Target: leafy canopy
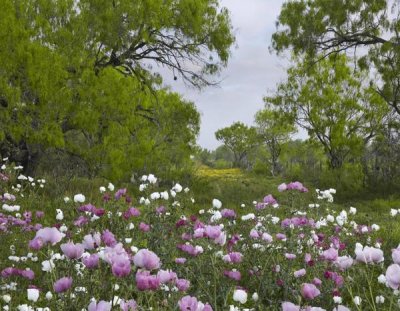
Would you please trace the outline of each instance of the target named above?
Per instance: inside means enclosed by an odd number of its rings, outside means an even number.
[[[268,151],[268,159],[270,163],[270,170],[272,175],[275,176],[279,171],[279,157],[281,153],[283,145],[289,141],[291,134],[295,132],[295,127],[293,123],[287,122],[288,121],[282,113],[278,110],[271,109],[270,107],[266,107],[266,108],[257,112],[255,116],[256,129],[259,137]]]
[[[375,90],[400,116],[400,82],[399,78],[400,66],[400,1],[382,0],[289,0],[284,3],[277,21],[277,30],[272,37],[272,48],[279,53],[289,49],[296,55],[305,54],[316,62],[330,55],[339,53],[344,51],[354,53],[358,58],[358,67],[373,69],[378,73],[371,78],[382,83],[375,83]]]
[[[254,127],[249,127],[241,122],[234,122],[231,126],[220,129],[214,133],[217,140],[222,142],[225,146],[233,152],[234,156],[234,165],[241,166],[245,164],[246,157],[251,150],[256,147],[258,143],[258,139],[256,131]]]
[[[0,154],[15,154],[14,159],[29,167],[44,150],[56,150],[81,158],[94,174],[99,173],[117,178],[129,174],[131,168],[167,167],[166,161],[171,163],[171,167],[177,166],[189,156],[199,129],[199,115],[193,104],[185,101],[180,96],[160,87],[162,81],[155,67],[164,66],[193,86],[200,87],[214,83],[210,78],[226,65],[234,38],[227,9],[220,8],[217,0],[151,0],[141,1],[119,0],[68,0],[50,1],[4,0],[0,14]]]
[[[344,55],[338,55],[329,57],[312,66],[300,59],[294,67],[288,69],[288,77],[287,81],[279,85],[275,95],[265,98],[266,103],[272,105],[288,118],[289,122],[293,122],[307,131],[311,139],[316,140],[322,145],[327,155],[331,168],[340,168],[349,157],[356,157],[360,155],[366,143],[376,136],[379,131],[388,112],[387,106],[379,95],[373,90],[373,86],[365,85],[365,75],[361,72],[355,73],[348,64],[348,58]]]

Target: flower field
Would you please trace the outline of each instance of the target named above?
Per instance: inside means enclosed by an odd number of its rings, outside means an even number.
[[[45,179],[35,179],[19,174],[21,167],[12,167],[5,161],[0,170],[0,243],[0,304],[3,310],[124,310],[185,310],[198,311],[221,310],[337,310],[398,310],[400,306],[400,247],[388,244],[391,240],[382,235],[383,227],[390,232],[399,211],[395,209],[384,211],[387,222],[380,224],[362,222],[355,207],[338,208],[334,203],[335,189],[309,191],[300,181],[279,184],[277,195],[266,194],[264,198],[256,198],[252,205],[238,202],[236,206],[226,206],[217,198],[210,197],[209,207],[198,206],[190,189],[176,183],[164,188],[154,175],[142,176],[138,185],[140,196],[133,195],[125,188],[119,188],[110,183],[99,188],[96,196],[88,196],[83,193],[71,193],[49,206],[41,193],[47,186]]]

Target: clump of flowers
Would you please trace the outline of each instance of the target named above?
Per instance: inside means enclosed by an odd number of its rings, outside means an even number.
[[[141,176],[137,199],[127,188],[117,188],[111,183],[98,188],[98,199],[82,193],[68,194],[49,209],[43,210],[40,200],[46,199],[35,193],[23,196],[25,187],[11,184],[13,182],[45,185],[45,181],[21,175],[17,167],[15,177],[2,166],[0,178],[1,188],[0,238],[4,238],[3,251],[5,255],[0,262],[0,301],[4,310],[53,310],[70,308],[76,310],[175,310],[209,311],[214,309],[225,310],[263,310],[271,307],[286,310],[365,310],[372,306],[385,311],[398,304],[396,296],[400,286],[400,248],[386,243],[379,236],[380,228],[378,224],[357,223],[357,209],[353,207],[343,209],[333,206],[334,189],[315,191],[312,204],[308,200],[313,194],[299,181],[280,184],[277,191],[255,200],[253,204],[238,203],[238,208],[227,206],[220,200],[210,198],[209,206],[201,207],[196,204],[189,189],[176,182],[167,187],[161,187],[158,178],[152,174]],[[395,213],[388,210],[388,218]]]

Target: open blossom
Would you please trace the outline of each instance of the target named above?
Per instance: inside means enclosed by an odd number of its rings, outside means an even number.
[[[30,242],[30,246],[32,245],[31,244],[37,247],[42,243],[45,244],[49,243],[53,245],[58,244],[56,243],[60,242],[64,235],[57,228],[51,227],[47,227],[41,229],[36,232],[36,235],[34,239]],[[40,242],[37,240],[41,240]]]
[[[307,265],[312,266],[314,265],[314,262],[310,253],[306,253],[304,257],[304,261]]]
[[[229,278],[234,280],[239,281],[241,280],[241,275],[240,271],[234,270],[230,271],[226,270],[225,272],[224,270],[224,275]]]
[[[244,221],[248,220],[252,220],[256,218],[255,214],[254,213],[250,213],[246,215],[244,215],[240,218]]]
[[[356,295],[353,299],[354,304],[356,305],[360,305],[362,301],[361,297],[357,296]]]
[[[190,281],[185,279],[177,279],[176,282],[176,287],[177,287],[179,291],[187,291],[187,290],[190,286]]]
[[[78,194],[74,195],[74,202],[79,203],[84,203],[86,198],[85,197],[83,194]]]
[[[236,214],[234,210],[228,209],[223,209],[221,212],[222,217],[225,218],[234,218],[232,219],[236,218]]]
[[[286,259],[291,260],[295,259],[296,257],[296,255],[294,254],[289,253],[285,253],[285,255]]]
[[[85,249],[90,250],[94,249],[100,246],[101,242],[101,237],[100,233],[96,233],[92,235],[92,234],[85,235],[83,239],[82,244],[83,245]]]
[[[67,291],[72,285],[72,278],[70,277],[63,277],[58,280],[53,284],[53,288],[56,293],[61,293]]]
[[[276,236],[277,239],[282,241],[286,241],[287,238],[285,234],[281,233],[277,233]]]
[[[39,299],[39,290],[35,288],[28,288],[27,291],[27,296],[28,300],[35,302]]]
[[[87,217],[80,215],[82,216],[80,216],[73,222],[75,226],[80,227],[81,227],[89,223],[89,219]]]
[[[221,246],[225,244],[226,240],[226,234],[222,231],[220,226],[209,226],[209,225],[204,228],[204,232],[205,236],[209,238],[214,240],[215,243],[221,245]]]
[[[288,190],[287,189],[287,185],[284,183],[280,184],[278,187],[278,191],[281,192]]]
[[[175,261],[175,263],[180,264],[184,264],[185,263],[187,259],[182,257],[178,258],[176,258]]]
[[[151,290],[157,290],[160,286],[161,283],[159,277],[156,275],[151,275],[149,271],[142,271],[138,270],[136,274],[136,285],[138,289],[138,290],[142,291]]]
[[[385,275],[381,274],[377,279],[378,279],[378,283],[383,284],[387,283],[386,282],[386,278]]]
[[[302,192],[308,192],[308,189],[306,187],[305,188],[301,182],[295,181],[297,182],[292,182],[288,184],[287,185],[287,190],[296,190]]]
[[[51,272],[55,267],[54,261],[51,258],[50,260],[46,260],[42,262],[42,271],[49,272]]]
[[[150,231],[150,227],[151,229],[150,225],[149,225],[145,223],[141,222],[139,225],[139,230],[142,230],[140,231],[146,232]]]
[[[111,247],[116,245],[117,243],[116,239],[115,238],[113,233],[108,230],[106,230],[102,232],[101,238],[106,245],[107,246]]]
[[[88,311],[110,311],[112,306],[111,305],[109,302],[104,301],[100,301],[97,303],[96,301],[92,301],[89,305],[88,307]]]
[[[221,201],[217,199],[213,199],[212,204],[214,208],[219,209],[222,207],[222,203]]]
[[[320,292],[318,288],[313,284],[308,283],[304,283],[301,287],[301,293],[304,298],[307,299],[311,300],[320,295]]]
[[[339,269],[343,271],[349,268],[353,265],[353,259],[349,256],[340,256],[342,257],[338,257],[334,263]]]
[[[195,246],[188,244],[180,244],[176,246],[178,247],[177,248],[187,253],[192,256],[196,256],[204,252],[203,248],[200,246]]]
[[[334,248],[330,248],[326,250],[322,253],[322,257],[324,260],[331,261],[335,261],[338,257],[338,250]]]
[[[268,205],[272,205],[277,204],[277,202],[275,198],[270,194],[266,196],[265,196],[263,200],[263,204],[264,203]]]
[[[242,254],[238,252],[232,252],[226,255],[222,258],[224,262],[231,263],[240,263],[242,260]]]
[[[112,272],[114,276],[121,278],[129,275],[131,271],[131,264],[129,259],[124,256],[114,256],[114,258],[112,260]]]
[[[356,246],[355,252],[356,256],[356,260],[361,262],[368,263],[379,263],[383,261],[384,261],[383,252],[381,249],[376,248],[367,246],[363,247],[360,243],[357,243]]]
[[[272,243],[273,239],[271,235],[265,232],[265,233],[262,234],[262,240],[263,240],[268,243]]]
[[[392,249],[392,259],[394,263],[399,264],[400,264],[400,247],[395,248],[397,249]]]
[[[119,200],[121,197],[126,196],[127,190],[126,188],[122,188],[122,189],[117,190],[114,196],[115,200]]]
[[[97,268],[99,264],[99,256],[96,254],[92,254],[88,256],[87,256],[82,259],[82,263],[87,267],[85,268],[92,269]]]
[[[171,282],[175,282],[177,279],[177,275],[176,273],[171,271],[172,270],[159,270],[157,274],[157,276],[160,280],[160,283],[163,284],[169,283]]]
[[[137,208],[131,207],[129,207],[128,210],[123,213],[123,217],[126,219],[129,219],[131,217],[135,217],[140,216],[141,213],[140,212]]]
[[[57,216],[56,214],[56,219],[61,221],[62,219],[63,221],[64,216],[63,211],[60,209],[56,209]]]
[[[150,194],[150,199],[153,200],[157,200],[161,198],[161,194],[158,192],[154,192]]]
[[[149,249],[142,249],[137,252],[133,258],[133,262],[137,267],[144,268],[148,270],[158,269],[160,266],[160,260],[158,256],[153,252],[148,250]]]
[[[196,297],[187,296],[183,296],[179,301],[178,304],[180,311],[212,311],[212,309],[210,305],[209,304],[205,304],[205,305],[200,301],[198,301]]]
[[[42,239],[40,238],[35,238],[32,240],[30,240],[28,245],[29,247],[30,248],[34,250],[39,250],[43,247],[44,243]]]
[[[257,230],[253,229],[252,229],[249,234],[250,237],[254,239],[258,239],[260,236]]]
[[[349,212],[351,214],[355,215],[357,213],[357,209],[354,207],[350,207]]]
[[[321,286],[322,285],[322,281],[318,278],[315,277],[312,281],[312,285],[313,284],[316,286]]]
[[[127,301],[121,300],[120,305],[120,307],[122,311],[136,311],[137,309],[137,304],[135,300],[132,299]]]
[[[27,279],[32,280],[35,278],[35,275],[33,271],[31,270],[24,270],[11,267],[6,267],[8,268],[4,268],[0,273],[0,276],[4,278],[5,278],[13,276],[20,276]]]
[[[84,251],[84,248],[82,244],[74,244],[73,242],[69,242],[64,244],[63,245],[62,243],[60,247],[64,254],[64,255],[70,259],[79,259],[82,255]]]
[[[233,294],[233,300],[238,302],[242,304],[245,304],[247,301],[248,296],[247,292],[241,289],[235,289],[235,290]]]
[[[305,269],[301,269],[296,271],[295,270],[294,275],[296,278],[304,276],[306,274],[306,270]]]
[[[282,311],[300,311],[300,307],[290,302],[283,302],[281,308],[282,306]]]
[[[389,266],[386,271],[386,281],[390,288],[391,287],[393,289],[398,289],[400,285],[400,266],[397,264],[393,264]]]
[[[155,184],[157,181],[157,177],[154,176],[156,175],[150,174],[147,176],[147,181],[151,184]]]
[[[183,189],[183,187],[178,183],[176,183],[174,187],[171,189],[176,193],[180,193]]]

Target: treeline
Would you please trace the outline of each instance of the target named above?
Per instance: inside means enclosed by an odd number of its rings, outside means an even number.
[[[241,165],[235,164],[233,152],[223,145],[213,150],[201,149],[197,154],[196,159],[204,165],[219,169],[239,167],[260,176],[277,176],[285,179],[306,181],[318,187],[334,187],[339,189],[347,195],[362,194],[371,190],[373,194],[382,195],[387,195],[399,193],[400,173],[400,140],[392,138],[392,143],[388,143],[384,140],[380,140],[370,145],[358,159],[351,159],[345,163],[341,169],[332,170],[329,166],[326,155],[320,145],[309,140],[295,139],[290,139],[281,146],[281,152],[273,170],[271,155],[266,146],[262,143],[250,151]]]
[[[232,166],[239,167],[274,176],[282,174],[294,178],[313,181],[316,185],[336,187],[356,191],[367,189],[388,193],[399,189],[400,175],[400,143],[399,126],[400,114],[377,93],[378,85],[368,77],[367,71],[356,69],[350,59],[344,54],[334,54],[311,65],[308,59],[299,58],[293,67],[288,70],[287,80],[278,85],[276,92],[264,98],[265,108],[255,115],[255,126],[247,126],[239,122],[217,131],[214,136],[230,151],[230,156],[223,158],[227,163],[231,162]],[[292,137],[300,128],[308,134],[307,141],[293,141]]]
[[[264,97],[265,109],[256,116],[254,128],[236,124],[216,132],[216,136],[234,155],[233,165],[256,170],[262,162],[266,167],[265,173],[290,175],[305,179],[314,179],[319,186],[343,187],[354,192],[364,188],[369,192],[398,193],[400,178],[400,134],[400,48],[400,15],[392,13],[400,11],[400,3],[396,1],[337,1],[312,0],[308,1],[285,1],[276,22],[277,29],[272,38],[271,51],[291,57],[291,66],[287,72],[287,79],[276,86],[276,91]],[[306,142],[295,142],[290,139],[293,129],[301,129],[307,133],[309,138]],[[259,160],[261,153],[266,155],[265,161]],[[294,153],[287,150],[297,144]],[[241,127],[241,134],[235,133]],[[244,153],[243,145],[248,149]],[[258,139],[258,144],[253,143]]]

